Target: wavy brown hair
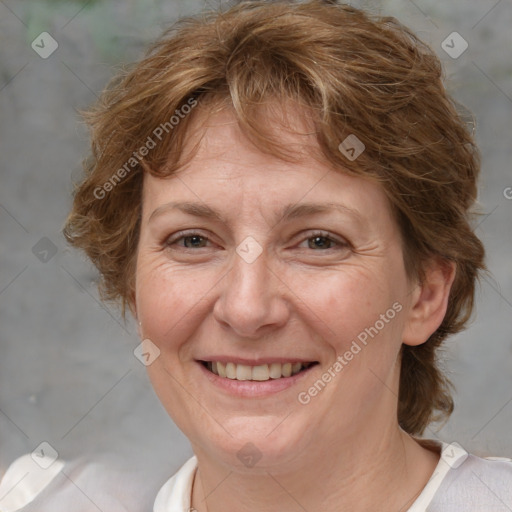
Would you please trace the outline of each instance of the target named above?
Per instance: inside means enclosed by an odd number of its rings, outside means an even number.
[[[184,163],[182,148],[189,124],[198,110],[209,107],[232,108],[242,129],[260,150],[291,161],[295,157],[270,133],[265,107],[274,102],[294,101],[313,118],[320,154],[338,170],[380,182],[389,199],[402,234],[405,267],[410,278],[422,280],[424,264],[433,256],[456,263],[456,273],[444,321],[425,343],[418,346],[402,346],[398,414],[399,425],[410,434],[421,434],[431,421],[448,417],[453,408],[449,381],[439,368],[438,350],[444,338],[463,329],[473,310],[475,286],[479,271],[485,269],[483,246],[470,227],[470,217],[476,198],[480,163],[478,150],[455,104],[443,86],[441,64],[433,51],[393,17],[378,17],[349,6],[319,1],[296,2],[280,0],[242,2],[223,10],[210,11],[175,22],[138,63],[118,74],[101,96],[99,102],[84,114],[91,130],[92,151],[85,163],[85,178],[75,187],[73,207],[63,231],[69,243],[84,250],[101,273],[100,290],[103,300],[121,300],[123,312],[133,299],[135,264],[138,243],[143,172],[163,177],[176,172]],[[366,145],[363,153],[352,162],[337,148],[348,134],[354,134]]]

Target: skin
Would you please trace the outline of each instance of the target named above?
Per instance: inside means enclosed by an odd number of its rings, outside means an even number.
[[[427,483],[440,457],[422,446],[398,427],[396,415],[399,377],[400,344],[421,345],[438,328],[445,314],[455,267],[432,260],[422,285],[406,278],[400,233],[381,186],[346,174],[311,156],[306,148],[316,145],[311,128],[297,109],[287,108],[287,125],[278,127],[280,138],[303,154],[299,163],[288,163],[261,152],[244,137],[229,109],[207,118],[199,111],[193,121],[185,150],[200,140],[199,150],[178,174],[166,179],[144,176],[142,217],[132,310],[141,324],[141,338],[149,339],[161,350],[160,355],[148,368],[149,377],[164,407],[188,438],[199,461],[191,505],[200,512],[236,511],[281,511],[316,510],[329,511],[406,510]],[[210,353],[250,358],[291,357],[320,362],[291,388],[265,397],[235,397],[212,385],[196,361]],[[403,308],[307,405],[300,404],[296,396],[311,387],[364,329],[370,327],[398,301]],[[334,211],[281,221],[279,213],[285,205],[307,202],[340,204],[358,213]],[[161,206],[175,200],[209,205],[220,212],[224,221],[200,218]],[[250,235],[262,247],[262,253],[249,265],[235,250]],[[242,464],[236,453],[250,442],[262,457],[252,468]],[[204,238],[168,240],[183,229]],[[320,230],[338,244],[312,236]],[[149,218],[158,207],[161,213]]]

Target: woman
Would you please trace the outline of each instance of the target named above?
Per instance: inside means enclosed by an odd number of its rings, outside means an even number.
[[[195,455],[163,485],[155,498],[153,511],[340,511],[503,511],[512,509],[512,461],[483,459],[467,453],[460,445],[419,438],[431,422],[448,417],[453,408],[449,383],[438,368],[436,354],[446,337],[463,329],[472,311],[475,281],[484,266],[484,249],[469,224],[479,170],[478,150],[441,82],[441,66],[434,53],[394,19],[376,18],[354,8],[321,1],[282,2],[244,2],[226,11],[183,20],[160,39],[141,62],[114,82],[87,117],[92,129],[92,151],[64,231],[69,242],[85,251],[101,273],[103,299],[117,299],[137,318],[142,344],[137,350],[163,406],[190,441]],[[142,510],[148,503],[120,495],[108,510]],[[42,510],[45,502],[37,497],[22,510]],[[47,496],[59,469],[42,487]],[[7,475],[15,490],[15,467]]]

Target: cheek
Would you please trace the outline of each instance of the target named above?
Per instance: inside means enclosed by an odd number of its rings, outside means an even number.
[[[352,399],[339,396],[336,400],[360,400],[364,395],[369,401],[371,396],[378,396],[382,391],[382,382],[388,382],[395,369],[397,356],[401,345],[401,332],[403,320],[401,313],[403,309],[402,298],[399,290],[401,285],[396,276],[392,280],[387,273],[360,267],[347,268],[320,279],[314,279],[315,285],[306,288],[304,283],[300,296],[305,298],[304,314],[308,315],[310,325],[315,321],[315,330],[320,336],[329,355],[326,370],[331,367],[332,373],[340,376],[332,389],[344,396],[347,385],[359,391],[353,393]]]
[[[138,317],[142,324],[143,334],[161,348],[169,347],[173,340],[185,340],[192,331],[203,313],[202,309],[207,300],[208,292],[214,287],[215,279],[211,272],[199,271],[193,271],[174,268],[169,262],[162,262],[161,257],[142,257],[137,264],[136,297]]]
[[[392,287],[387,283],[377,280],[375,274],[367,269],[357,268],[347,269],[349,268],[330,273],[323,276],[318,276],[310,282],[302,282],[299,288],[298,296],[303,297],[305,310],[309,309],[312,314],[317,317],[317,321],[328,339],[338,340],[334,343],[343,345],[353,338],[366,327],[374,324],[379,318],[380,314],[385,313],[392,305],[395,299]]]

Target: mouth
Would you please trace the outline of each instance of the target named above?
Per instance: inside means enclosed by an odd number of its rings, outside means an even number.
[[[210,361],[199,361],[207,370],[213,374],[225,379],[241,381],[254,381],[259,382],[289,378],[301,373],[318,364],[318,361],[306,362],[276,362],[253,365],[239,364],[232,362]]]

